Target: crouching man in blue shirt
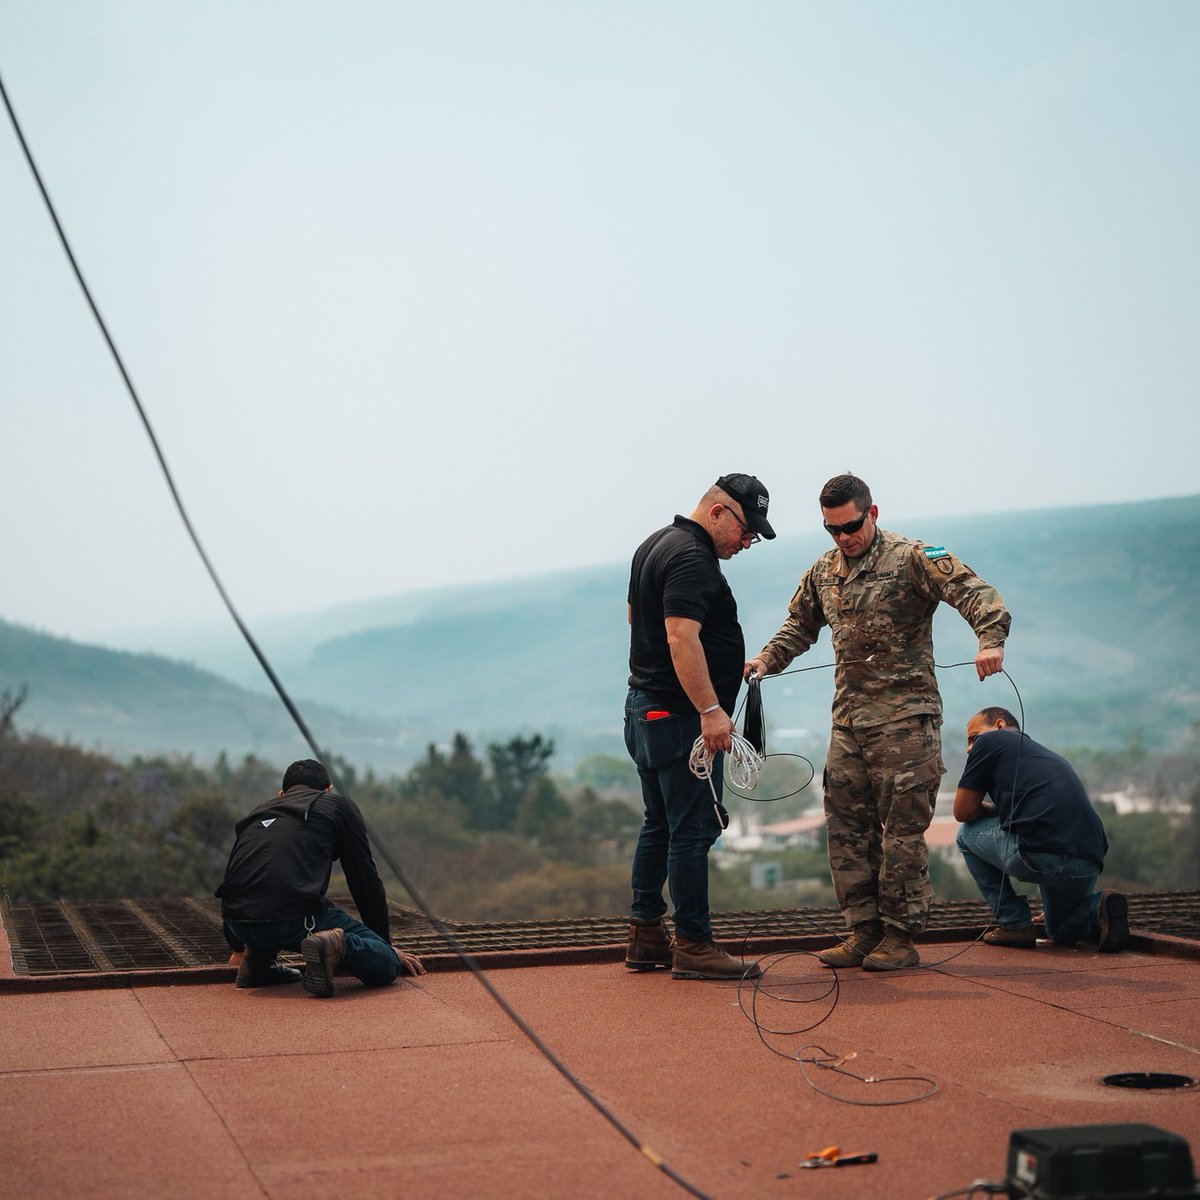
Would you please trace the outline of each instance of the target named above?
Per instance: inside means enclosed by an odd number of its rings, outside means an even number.
[[[974,714],[967,726],[968,759],[954,798],[953,814],[960,823],[957,844],[997,924],[983,936],[991,945],[1031,947],[1037,944],[1028,902],[1014,891],[1011,879],[1035,884],[1040,888],[1046,934],[1057,945],[1071,945],[1085,940],[1098,943],[1100,952],[1121,951],[1130,941],[1126,898],[1115,890],[1095,891],[1108,846],[1103,826],[1071,764],[1021,732],[1016,718],[1005,708],[991,707]]]

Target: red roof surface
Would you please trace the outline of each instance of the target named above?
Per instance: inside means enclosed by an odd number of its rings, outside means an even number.
[[[808,955],[770,956],[763,988],[670,979],[668,972],[632,974],[613,962],[495,970],[488,977],[587,1086],[647,1145],[699,1191],[712,1197],[927,1197],[1003,1176],[1011,1129],[1145,1121],[1195,1140],[1200,1130],[1200,1090],[1131,1092],[1102,1086],[1100,1076],[1124,1070],[1200,1075],[1200,967],[1193,944],[1138,937],[1131,952],[1101,957],[1091,948],[1018,950],[976,946],[930,970],[964,945],[923,945],[924,968],[885,975],[839,971],[837,1004],[815,998],[835,979]],[[3,986],[9,948],[0,943],[0,1191],[15,1197],[493,1197],[555,1196],[672,1197],[686,1194],[603,1120],[529,1043],[466,971],[441,972],[372,992],[347,978],[329,1001],[310,998],[298,987],[238,991],[229,983],[191,982],[185,969],[171,987],[145,985],[39,992]],[[794,1057],[806,1043],[816,1043],[861,1076],[908,1078],[898,1083],[863,1083],[810,1066],[819,1088],[858,1102],[905,1099],[938,1088],[933,1098],[883,1108],[841,1103],[808,1086]],[[844,1152],[875,1151],[878,1163],[817,1171],[799,1168],[805,1154],[836,1143]],[[759,1035],[738,1000],[767,1028],[794,1031],[828,1017],[808,1033]]]

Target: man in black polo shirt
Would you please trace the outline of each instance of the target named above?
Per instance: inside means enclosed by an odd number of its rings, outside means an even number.
[[[956,842],[998,925],[983,936],[992,945],[1033,947],[1036,943],[1028,902],[1013,890],[1011,879],[1039,885],[1046,933],[1055,944],[1071,945],[1083,940],[1096,941],[1101,952],[1124,950],[1130,940],[1125,897],[1114,890],[1094,891],[1108,846],[1103,826],[1074,770],[1067,761],[1020,732],[1016,718],[1006,708],[990,707],[974,715],[967,726],[968,759],[954,798],[954,817],[962,823]]]
[[[744,662],[744,643],[735,601],[719,565],[762,538],[775,538],[767,518],[768,492],[754,476],[735,474],[722,476],[703,496],[690,517],[676,516],[673,524],[650,535],[633,556],[628,596],[628,617],[631,628],[629,691],[625,711],[625,742],[641,779],[645,813],[632,868],[633,899],[626,967],[637,972],[668,966],[679,979],[733,979],[760,974],[755,964],[747,968],[713,944],[708,904],[708,851],[724,827],[720,804],[724,752],[730,749],[734,710]],[[713,757],[711,781],[698,779],[689,769],[688,758],[698,736]],[[669,884],[675,930],[673,938],[665,920],[664,883]]]

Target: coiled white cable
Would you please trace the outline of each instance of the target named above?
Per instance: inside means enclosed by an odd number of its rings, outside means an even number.
[[[731,733],[731,748],[726,752],[729,760],[726,766],[726,773],[731,784],[742,791],[753,791],[764,761],[752,745],[734,729]],[[698,737],[694,743],[688,760],[689,770],[699,779],[708,781],[718,821],[723,829],[728,827],[728,814],[718,797],[713,779],[713,756],[706,746],[703,737]]]

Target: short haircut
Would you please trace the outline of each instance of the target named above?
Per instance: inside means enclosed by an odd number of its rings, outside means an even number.
[[[843,474],[832,478],[825,484],[820,494],[819,503],[822,508],[837,508],[845,504],[853,502],[865,513],[871,506],[873,502],[869,487],[863,480],[851,474]]]
[[[1008,710],[1002,707],[994,706],[980,710],[979,715],[983,717],[989,726],[994,726],[1002,719],[1008,727],[1019,732],[1020,727],[1016,717]]]
[[[309,759],[294,761],[287,769],[283,777],[282,788],[285,792],[296,786],[306,786],[323,792],[331,783],[327,770],[319,761]]]

